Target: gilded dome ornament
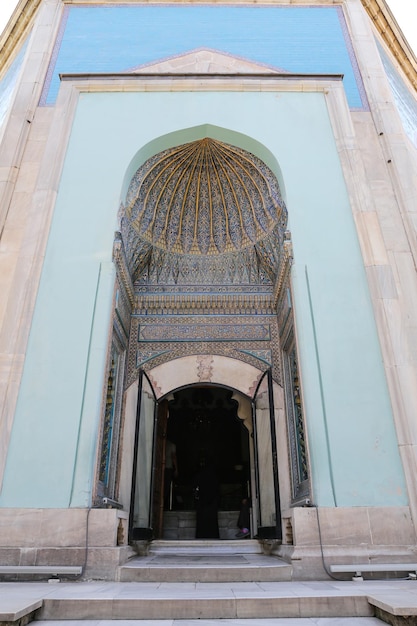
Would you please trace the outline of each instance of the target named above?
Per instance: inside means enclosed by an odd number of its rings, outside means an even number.
[[[267,276],[271,277],[277,258],[262,259],[266,252],[277,247],[277,232],[285,230],[287,214],[275,176],[261,160],[243,149],[209,138],[205,138],[162,151],[150,158],[138,169],[131,182],[126,197],[124,229],[124,239],[129,239],[135,250],[130,255],[133,272],[138,270],[141,260],[146,259],[153,270],[154,279],[172,281],[185,280],[200,281],[208,271],[213,282],[234,282],[254,273],[246,267],[249,257],[252,263],[264,265]],[[269,239],[275,240],[273,246],[268,243]]]

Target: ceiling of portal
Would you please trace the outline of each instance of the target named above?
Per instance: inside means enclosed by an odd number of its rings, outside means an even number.
[[[254,155],[240,148],[207,137],[157,153],[140,167],[130,183],[125,203],[124,238],[130,253],[132,271],[136,273],[140,265],[157,266],[156,278],[170,282],[181,281],[181,274],[190,280],[189,267],[193,267],[193,283],[207,279],[212,282],[257,282],[259,278],[256,268],[261,263],[269,276],[273,275],[279,256],[279,242],[286,224],[286,211],[276,178],[269,168]]]
[[[207,255],[237,251],[252,245],[269,234],[277,223],[281,210],[282,202],[276,181],[264,164],[253,156],[242,150],[209,138],[205,138],[163,152],[148,160],[138,173],[129,192],[135,191],[136,198],[131,202],[127,212],[132,226],[144,240],[164,250],[182,254],[198,254]]]

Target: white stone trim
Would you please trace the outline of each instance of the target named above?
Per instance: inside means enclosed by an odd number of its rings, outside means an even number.
[[[417,353],[417,302],[416,298],[417,236],[417,165],[416,152],[411,152],[375,42],[374,32],[360,0],[348,0],[346,4],[347,17],[370,105],[370,114],[351,114],[356,140],[352,146],[346,143],[338,148],[351,198],[351,202],[368,279],[391,399],[400,453],[404,470],[413,521],[417,531],[417,494],[415,488],[417,461],[417,430],[415,426],[417,411],[417,365],[415,357]]]

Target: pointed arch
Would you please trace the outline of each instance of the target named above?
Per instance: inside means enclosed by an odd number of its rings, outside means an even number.
[[[209,138],[234,145],[253,154],[260,159],[269,167],[276,177],[285,203],[286,197],[284,180],[281,168],[276,158],[273,154],[266,146],[250,136],[234,131],[230,129],[210,124],[204,124],[198,126],[186,128],[158,137],[141,147],[132,157],[131,161],[127,167],[121,191],[121,202],[125,202],[127,191],[132,178],[139,167],[148,159],[160,152],[176,146],[208,137]]]

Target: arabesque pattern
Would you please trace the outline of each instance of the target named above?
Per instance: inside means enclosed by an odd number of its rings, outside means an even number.
[[[150,283],[175,283],[204,284],[207,280],[214,284],[246,284],[273,282],[280,260],[280,246],[276,244],[283,240],[287,219],[287,213],[276,178],[268,167],[254,155],[240,148],[207,137],[159,153],[149,159],[138,169],[129,186],[123,211],[122,233],[132,274],[138,279],[144,268]]]
[[[240,250],[256,243],[273,229],[283,209],[283,203],[276,180],[266,165],[254,156],[239,148],[209,138],[205,138],[157,154],[146,162],[137,172],[128,190],[126,212],[133,228],[148,242],[164,250],[182,254],[209,255]]]

